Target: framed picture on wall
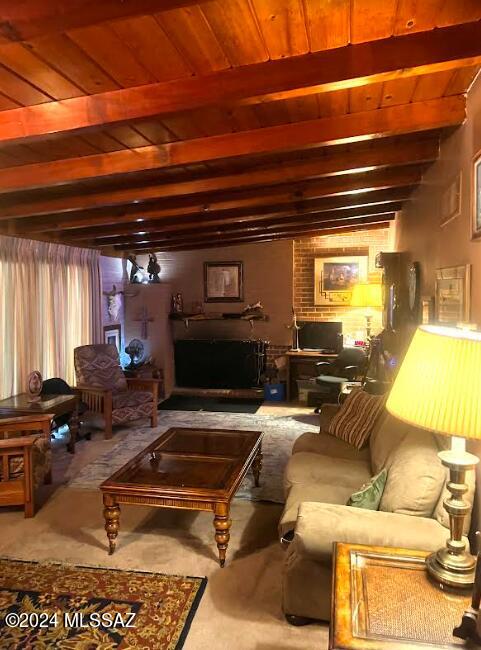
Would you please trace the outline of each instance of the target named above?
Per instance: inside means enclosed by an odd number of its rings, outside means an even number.
[[[238,261],[232,262],[204,262],[204,302],[243,302],[243,263]]]
[[[453,324],[454,325],[463,322],[467,323],[470,319],[470,297],[471,275],[471,264],[442,268],[436,270],[435,299],[435,320],[439,323]]]
[[[473,159],[472,178],[472,238],[476,239],[481,237],[481,151],[479,151]]]
[[[314,267],[314,305],[349,305],[351,300],[352,287],[359,282],[367,282],[368,276],[368,255],[351,255],[353,256],[331,257],[325,257],[315,258]]]
[[[104,326],[104,343],[112,345],[115,345],[120,355],[121,349],[121,325],[119,324]]]
[[[440,215],[440,226],[443,227],[461,214],[461,200],[462,178],[461,172],[459,172],[446,187],[441,196]]]

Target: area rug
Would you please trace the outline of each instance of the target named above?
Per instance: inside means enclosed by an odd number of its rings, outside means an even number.
[[[0,649],[11,649],[104,650],[144,648],[155,650],[178,650],[182,647],[206,586],[207,578],[171,576],[155,573],[19,561],[0,558]]]
[[[291,453],[294,442],[301,434],[308,431],[319,432],[319,419],[317,415],[297,416],[286,416],[246,414],[170,411],[164,411],[159,414],[159,426],[155,428],[133,426],[129,429],[117,430],[113,433],[121,438],[116,446],[85,467],[70,482],[68,486],[83,489],[97,489],[101,483],[162,433],[172,427],[200,427],[241,430],[258,430],[263,432],[263,464],[260,480],[260,487],[256,489],[251,471],[247,474],[235,497],[256,501],[271,501],[277,503],[284,503],[283,477],[284,470]]]
[[[263,403],[263,399],[242,399],[206,397],[200,397],[184,395],[173,395],[158,405],[160,410],[195,411],[219,412],[242,413],[256,413]]]

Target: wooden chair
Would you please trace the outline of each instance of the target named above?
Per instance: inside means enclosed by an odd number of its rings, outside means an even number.
[[[144,417],[150,417],[152,427],[157,426],[158,408],[158,392],[159,380],[148,378],[126,378],[121,368],[117,349],[114,345],[102,344],[80,346],[74,350],[74,361],[77,380],[77,387],[82,399],[88,406],[88,410],[102,415],[105,423],[105,439],[112,438],[112,426]]]
[[[23,505],[26,517],[33,517],[35,513],[35,489],[41,482],[48,483],[52,482],[50,440],[53,415],[47,414],[0,419],[0,506]]]

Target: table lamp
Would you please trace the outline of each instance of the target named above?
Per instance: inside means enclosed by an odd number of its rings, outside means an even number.
[[[448,327],[424,325],[417,329],[392,387],[386,406],[387,410],[398,419],[434,433],[452,437],[451,450],[439,452],[440,461],[449,469],[449,480],[446,486],[451,495],[444,502],[444,507],[449,516],[450,534],[445,547],[428,556],[426,560],[428,573],[438,581],[452,587],[466,587],[474,583],[475,558],[467,551],[463,536],[464,519],[470,508],[463,497],[468,488],[465,481],[466,471],[475,468],[479,458],[465,451],[465,439],[481,439],[481,333]]]
[[[357,283],[353,288],[351,298],[351,306],[356,307],[362,307],[367,308],[365,313],[366,321],[366,329],[367,339],[370,339],[371,329],[371,324],[373,312],[372,308],[378,308],[382,307],[382,285],[379,283]]]

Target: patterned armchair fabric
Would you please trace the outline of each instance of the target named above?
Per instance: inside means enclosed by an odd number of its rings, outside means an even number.
[[[157,426],[158,380],[150,379],[126,379],[121,369],[118,352],[115,346],[106,344],[85,345],[74,350],[74,362],[79,388],[82,392],[82,398],[88,405],[90,411],[102,413],[105,423],[105,438],[112,437],[112,424],[118,424],[145,417],[151,418],[151,426]]]
[[[95,344],[78,347],[74,350],[74,362],[77,380],[77,384],[95,388],[108,389],[114,391],[127,391],[127,383],[121,368],[117,349],[114,345],[104,344]]]

